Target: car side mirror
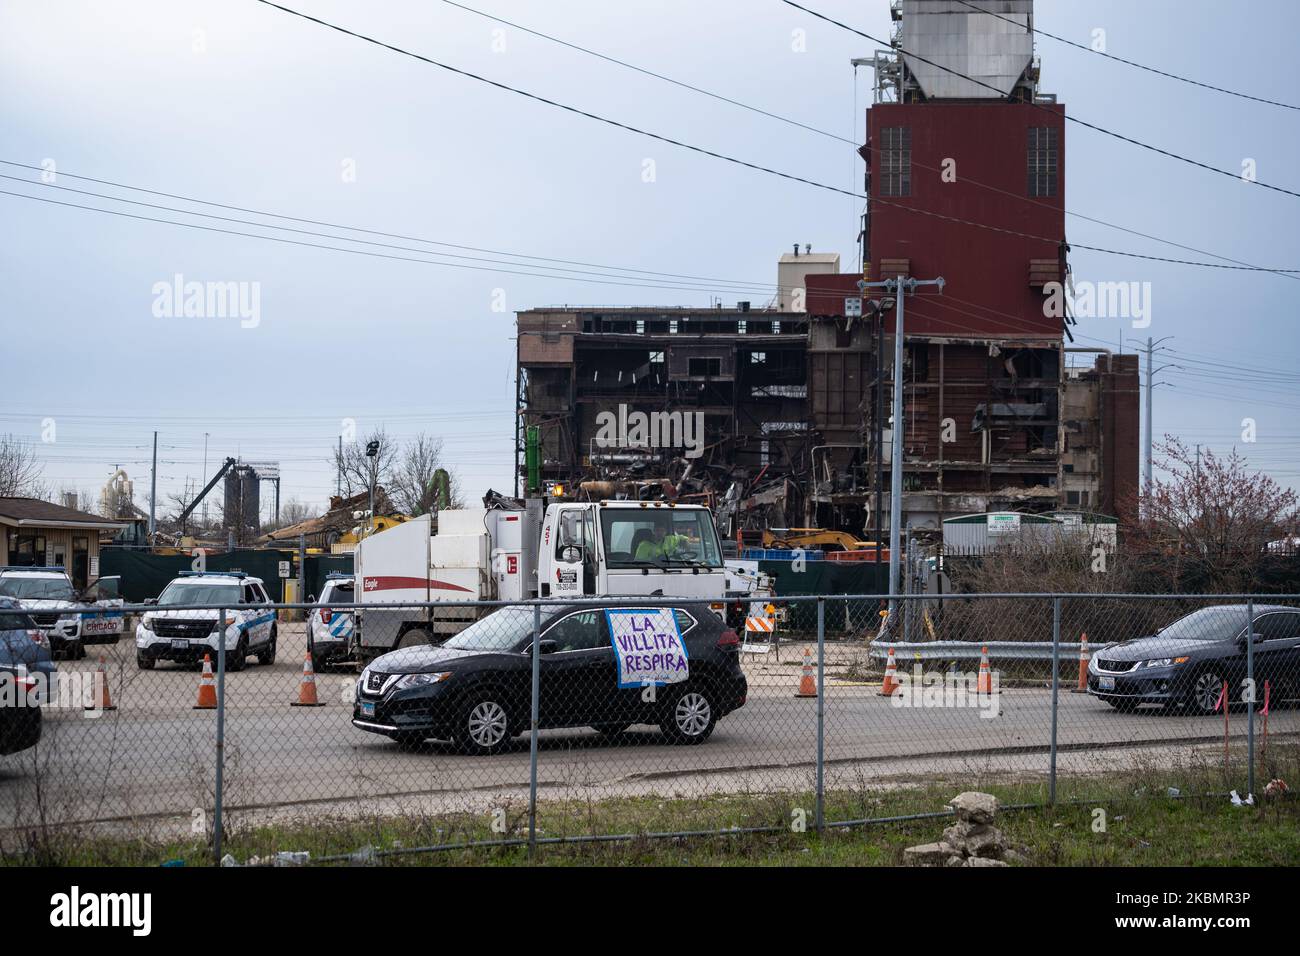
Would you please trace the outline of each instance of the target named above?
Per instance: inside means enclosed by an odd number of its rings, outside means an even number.
[[[307,599],[307,603],[311,604],[315,604],[317,601],[317,596],[314,594],[309,594]]]
[[[158,598],[146,598],[143,602],[144,605],[148,605],[150,606],[158,604]]]
[[[544,655],[554,653],[558,650],[558,644],[555,640],[547,639],[542,639],[538,647],[539,654]],[[532,649],[531,643],[524,648],[523,654],[527,655],[531,655]]]

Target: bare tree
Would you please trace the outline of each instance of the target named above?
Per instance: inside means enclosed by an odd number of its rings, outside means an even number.
[[[362,440],[333,449],[330,461],[340,475],[343,496],[351,496],[368,490],[371,478],[372,459],[366,456],[366,446],[373,441],[378,441],[378,455],[373,459],[376,485],[385,489],[392,504],[404,513],[418,515],[428,512],[434,505],[437,493],[433,486],[435,472],[446,467],[442,462],[442,439],[421,433],[404,446],[389,437],[383,429],[377,429]],[[460,490],[454,472],[447,468],[450,478],[450,499],[453,507],[460,507]],[[376,511],[381,507],[377,499]]]
[[[29,497],[48,498],[49,487],[41,480],[42,469],[35,452],[30,445],[13,435],[0,435],[0,497]]]
[[[451,507],[459,507],[459,490],[454,477],[442,462],[443,441],[439,438],[433,437],[421,432],[401,452],[393,466],[388,488],[392,500],[403,512],[413,515],[425,514],[435,509],[438,496],[435,477],[438,470],[447,470],[450,484],[448,498]]]
[[[98,501],[93,494],[71,486],[65,485],[59,488],[57,492],[49,496],[49,500],[57,504],[69,507],[87,514],[98,514]]]
[[[400,452],[399,446],[388,437],[383,427],[369,433],[366,438],[332,449],[330,460],[336,472],[340,476],[343,496],[347,497],[369,490],[373,465],[376,485],[388,486],[394,464]],[[367,444],[378,441],[378,454],[373,460],[366,455]]]
[[[291,498],[281,504],[279,521],[270,523],[265,530],[276,530],[292,526],[319,516],[321,511],[313,506],[300,501],[296,498]]]

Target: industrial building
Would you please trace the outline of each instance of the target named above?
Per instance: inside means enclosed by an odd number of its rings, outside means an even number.
[[[1118,516],[1136,499],[1138,475],[1138,357],[1075,347],[1069,334],[1073,319],[1044,307],[1053,283],[1066,283],[1070,271],[1065,220],[1065,106],[1041,91],[1032,30],[1033,0],[898,0],[894,48],[874,52],[875,86],[863,148],[866,202],[856,267],[840,273],[836,256],[797,246],[778,261],[778,294],[762,307],[538,309],[518,313],[519,439],[527,425],[540,426],[544,477],[601,494],[696,496],[715,506],[723,533],[763,527],[829,527],[872,537],[889,514],[893,376],[903,376],[903,528],[938,538],[946,518],[980,513],[1082,511]],[[623,422],[633,413],[697,415],[704,435],[697,449],[620,429],[610,441],[609,414]],[[903,368],[893,369],[895,306],[885,292],[858,288],[862,278],[944,278],[945,286],[907,295]]]

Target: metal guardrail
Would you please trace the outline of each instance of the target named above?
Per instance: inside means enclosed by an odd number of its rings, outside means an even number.
[[[977,660],[981,658],[983,648],[987,647],[990,660],[1051,660],[1053,656],[1053,642],[1007,642],[933,641],[908,643],[887,643],[873,642],[869,648],[870,657],[885,660],[890,649],[894,650],[896,659],[927,660]],[[1077,660],[1084,644],[1061,642],[1059,646],[1060,660]],[[1091,643],[1087,647],[1091,653],[1110,645],[1099,643]]]

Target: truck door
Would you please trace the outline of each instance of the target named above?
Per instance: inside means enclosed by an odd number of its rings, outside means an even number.
[[[594,559],[588,539],[584,515],[588,509],[580,505],[558,509],[556,516],[554,540],[550,545],[554,570],[549,581],[551,594],[560,597],[575,597],[594,592],[594,582],[589,582],[587,572],[588,562]],[[590,583],[592,590],[586,590]]]

